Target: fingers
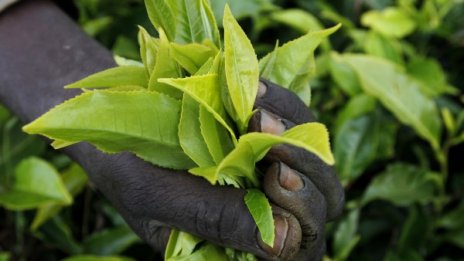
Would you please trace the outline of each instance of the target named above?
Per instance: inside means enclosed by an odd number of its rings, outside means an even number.
[[[71,146],[65,150],[72,158],[82,165],[89,175],[91,180],[115,206],[129,224],[141,238],[151,244],[153,248],[163,247],[163,238],[156,238],[162,227],[176,228],[193,234],[222,246],[235,248],[243,251],[250,252],[260,257],[276,261],[278,253],[288,253],[298,246],[286,244],[285,240],[289,238],[301,238],[301,231],[297,219],[286,212],[275,213],[281,216],[276,217],[277,239],[273,248],[266,247],[261,242],[259,233],[255,223],[244,202],[245,190],[222,186],[213,186],[205,180],[185,172],[169,170],[155,167],[128,153],[124,153],[109,155],[101,153],[89,145],[83,143]]]
[[[289,212],[296,216],[300,223],[302,231],[302,242],[296,260],[321,260],[323,254],[325,249],[324,227],[326,215],[326,203],[324,197],[310,180],[305,176],[293,170],[282,163],[274,163],[268,170],[265,175],[263,184],[265,193],[269,197],[271,201],[285,209]],[[290,244],[294,244],[297,242],[285,242]]]
[[[305,150],[294,146],[286,145],[276,145],[268,153],[265,159],[268,162],[283,162],[287,165],[308,177],[325,198],[327,203],[327,219],[332,219],[337,216],[343,211],[344,199],[344,191],[333,168],[324,163],[320,158]],[[257,131],[271,133],[278,135],[295,125],[295,123],[263,110],[259,110],[251,117],[249,125],[249,131]]]
[[[263,109],[275,114],[296,124],[299,124],[316,121],[315,117],[297,95],[292,92],[264,79],[260,79],[260,84],[257,97],[255,103],[255,107]]]

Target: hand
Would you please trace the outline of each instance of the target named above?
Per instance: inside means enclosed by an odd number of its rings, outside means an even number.
[[[294,148],[282,146],[274,148],[266,159],[273,163],[264,178],[265,190],[275,206],[274,211],[277,216],[277,238],[275,251],[261,244],[256,226],[243,201],[245,191],[228,187],[211,186],[207,181],[189,174],[155,167],[128,153],[112,155],[103,154],[88,144],[81,143],[70,147],[64,151],[85,168],[91,181],[115,206],[135,232],[156,249],[163,250],[170,228],[176,228],[195,234],[218,244],[247,251],[267,259],[289,259],[295,252],[301,260],[317,259],[322,255],[324,242],[322,228],[325,221],[339,213],[343,204],[343,191],[336,180],[334,172],[315,157]],[[75,91],[64,90],[62,86],[97,71],[114,66],[111,54],[86,35],[58,9],[47,1],[27,1],[11,8],[0,15],[0,35],[9,35],[0,42],[0,100],[25,122],[29,122],[52,107],[75,95]],[[257,106],[282,118],[287,127],[311,120],[310,114],[294,94],[269,84],[257,100]],[[266,130],[274,124],[259,125],[264,114],[253,116],[255,130]],[[283,164],[278,163],[283,162],[292,169],[300,171],[301,184]],[[280,186],[279,178],[286,175],[286,189]],[[284,240],[282,233],[286,226],[288,233]]]
[[[273,249],[261,242],[256,226],[243,202],[244,190],[227,187],[212,186],[203,179],[184,172],[180,172],[154,167],[127,153],[115,155],[105,155],[86,145],[78,145],[68,149],[68,154],[82,164],[98,187],[116,206],[130,226],[149,244],[159,251],[164,251],[170,228],[176,228],[194,234],[218,244],[251,252],[263,258],[277,260],[320,260],[325,250],[324,225],[327,219],[333,218],[343,210],[344,194],[333,170],[314,155],[298,148],[284,145],[276,146],[269,152],[261,166],[266,172],[263,181],[265,194],[272,200],[276,227],[276,242]],[[256,106],[259,110],[250,121],[250,131],[261,131],[279,134],[292,126],[313,120],[312,115],[298,97],[289,91],[266,81],[262,81]]]

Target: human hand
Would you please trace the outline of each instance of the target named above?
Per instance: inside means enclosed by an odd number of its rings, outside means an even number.
[[[264,171],[271,164],[263,181],[265,191],[275,206],[274,213],[278,215],[276,248],[271,249],[261,243],[256,225],[243,201],[245,190],[228,187],[213,186],[205,180],[187,173],[155,167],[129,153],[106,155],[88,144],[82,143],[67,148],[65,152],[84,167],[93,183],[115,206],[135,232],[154,248],[160,251],[164,249],[170,227],[186,231],[218,244],[250,252],[264,258],[288,260],[295,254],[302,260],[319,259],[324,249],[323,225],[327,218],[332,218],[340,212],[343,204],[343,191],[335,177],[334,172],[316,157],[295,148],[284,146],[275,147],[267,157],[268,163],[261,164]],[[88,37],[58,9],[46,1],[30,1],[10,10],[8,15],[0,17],[0,34],[12,36],[0,41],[1,71],[0,99],[25,122],[29,122],[50,108],[75,95],[75,91],[63,90],[62,86],[91,73],[113,66],[111,54]],[[255,105],[282,118],[287,127],[312,120],[308,110],[294,94],[268,83],[266,90],[262,89]],[[250,131],[279,129],[278,125],[268,123],[261,127],[262,112],[253,117],[250,127]],[[288,190],[280,186],[278,177],[291,172],[280,163],[272,164],[280,161],[304,174],[297,174],[303,183],[289,175],[286,182]],[[27,31],[29,27],[37,25],[37,30]],[[286,237],[281,235],[284,230],[288,232]],[[17,34],[13,32],[28,32],[28,34]]]
[[[264,191],[272,202],[276,225],[276,243],[272,248],[261,242],[257,228],[243,201],[244,190],[227,187],[212,186],[204,180],[186,173],[154,167],[127,153],[112,155],[105,155],[86,145],[78,145],[67,152],[85,167],[96,185],[115,205],[129,224],[146,242],[159,251],[163,251],[171,228],[179,229],[199,236],[217,244],[251,252],[265,259],[282,260],[320,260],[325,250],[324,225],[326,220],[334,217],[340,213],[343,206],[344,194],[333,170],[315,156],[299,148],[283,145],[274,147],[260,165],[265,174],[263,179]],[[295,125],[314,120],[312,115],[298,97],[289,91],[263,80],[255,106],[259,109],[250,121],[250,131],[262,131],[278,134]]]

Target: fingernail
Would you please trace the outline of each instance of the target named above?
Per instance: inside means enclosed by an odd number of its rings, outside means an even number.
[[[264,110],[261,110],[261,123],[260,121],[261,126],[261,130],[262,132],[274,134],[279,135],[283,133],[286,129],[284,124],[278,119],[275,116]]]
[[[278,256],[280,255],[285,245],[285,243],[287,236],[289,227],[287,219],[279,215],[274,215],[275,229],[275,236],[274,245],[272,249],[274,253]]]
[[[286,164],[280,163],[279,181],[281,186],[287,190],[290,191],[297,191],[303,188],[304,185],[302,179],[297,175],[293,169],[289,168]]]
[[[259,81],[257,96],[259,98],[263,97],[265,94],[267,90],[267,88],[266,84],[261,81]]]

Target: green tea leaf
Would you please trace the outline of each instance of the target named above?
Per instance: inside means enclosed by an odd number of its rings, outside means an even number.
[[[353,68],[343,60],[342,56],[335,52],[332,52],[330,58],[330,72],[333,79],[338,86],[347,94],[351,96],[355,96],[361,92],[360,84],[357,76]]]
[[[125,257],[115,256],[106,256],[86,255],[77,255],[75,256],[69,257],[61,260],[64,261],[135,261],[134,259]]]
[[[188,171],[193,174],[204,177],[213,184],[217,182],[222,185],[226,184],[243,186],[244,182],[248,182],[255,186],[259,185],[255,171],[255,163],[263,158],[269,149],[274,145],[282,143],[288,144],[303,148],[319,157],[328,164],[333,164],[334,160],[330,150],[329,137],[325,126],[319,123],[305,123],[307,124],[298,125],[278,136],[267,133],[249,133],[241,136],[239,141],[235,148],[226,156],[218,166],[206,168],[193,168]],[[234,183],[227,183],[227,181],[233,181]]]
[[[197,75],[185,78],[171,79],[160,79],[159,81],[170,85],[181,90],[189,95],[206,108],[209,112],[213,114],[216,120],[222,124],[229,132],[232,138],[235,139],[235,134],[228,123],[226,121],[226,115],[219,95],[218,84],[217,85],[218,78],[216,74],[208,74],[204,75]]]
[[[112,68],[93,74],[85,78],[71,84],[65,86],[65,88],[103,88],[119,86],[132,85],[147,87],[148,81],[147,75],[145,70],[143,67],[135,66],[121,66]]]
[[[61,176],[62,181],[67,190],[70,194],[74,197],[80,193],[85,187],[88,179],[86,174],[80,166],[76,164],[72,164]],[[50,203],[40,207],[37,211],[36,215],[33,221],[31,226],[31,230],[35,230],[48,220],[60,212],[63,207],[63,204],[55,203]]]
[[[301,37],[285,44],[276,50],[277,54],[268,54],[259,61],[260,71],[263,71],[267,66],[266,70],[270,71],[268,80],[276,83],[286,88],[289,88],[301,70],[307,66],[308,60],[310,60],[313,56],[314,51],[321,42],[323,40],[340,28],[340,24],[328,29],[319,31],[312,31]],[[274,66],[270,70],[269,65],[265,66],[272,55],[276,55]]]
[[[350,64],[356,72],[360,80],[362,88],[366,93],[375,97],[381,101],[383,105],[389,109],[401,122],[414,128],[420,136],[427,140],[431,144],[433,148],[438,148],[440,139],[441,125],[437,108],[433,100],[428,98],[421,93],[416,81],[410,79],[407,75],[402,72],[391,62],[379,58],[362,55],[345,55],[344,60]]]
[[[176,26],[176,41],[182,43],[201,43],[207,39],[211,40],[217,47],[220,47],[220,40],[219,31],[213,14],[211,8],[206,0],[174,0],[173,3],[176,10],[177,25]]]
[[[151,22],[157,31],[163,30],[169,40],[174,40],[176,33],[176,24],[175,19],[171,5],[171,0],[145,0],[145,5],[147,10],[148,16]]]
[[[233,16],[227,5],[224,11],[224,18],[223,22],[224,30],[224,36],[225,70],[228,88],[231,100],[238,117],[236,121],[242,134],[247,127],[247,124],[252,112],[258,88],[259,78],[259,67],[257,58],[251,43]]]
[[[170,234],[165,253],[165,260],[175,259],[181,257],[185,257],[191,255],[194,251],[195,247],[203,240],[188,233],[173,229]]]
[[[199,120],[200,122],[201,132],[203,139],[207,146],[210,155],[213,157],[215,163],[207,166],[213,166],[219,164],[228,153],[233,149],[234,145],[229,135],[227,130],[215,119],[214,115],[209,112],[204,106],[200,106]]]
[[[349,256],[354,247],[359,243],[360,239],[360,235],[357,233],[359,221],[360,211],[359,209],[355,209],[350,211],[346,217],[341,221],[337,228],[334,236],[333,247],[335,255],[334,260],[346,260]]]
[[[406,206],[417,202],[424,204],[428,203],[433,200],[434,196],[438,189],[439,178],[439,174],[431,172],[427,170],[419,169],[414,166],[400,163],[396,163],[389,166],[386,171],[377,175],[369,185],[363,196],[363,205],[373,200],[380,199],[389,201],[398,206]]]
[[[316,67],[314,57],[312,54],[307,61],[303,65],[297,73],[294,79],[290,85],[288,89],[292,91],[299,96],[306,106],[309,106],[311,101],[311,90],[309,82],[312,76],[314,76],[316,71],[315,70]]]
[[[283,10],[279,10],[275,12],[271,13],[271,19],[278,22],[283,23],[297,30],[302,33],[307,33],[310,31],[316,31],[324,29],[319,20],[311,14],[301,9],[285,9]]]
[[[370,54],[390,60],[395,63],[400,64],[404,64],[403,58],[403,54],[402,47],[400,43],[397,39],[388,38],[374,31],[369,31],[366,35],[363,42],[363,46],[366,53]]]
[[[174,58],[170,47],[170,43],[161,29],[159,32],[160,37],[159,46],[157,54],[156,63],[149,80],[148,89],[163,93],[180,100],[182,97],[182,93],[176,89],[157,80],[161,78],[175,78],[182,77],[183,74],[179,65]]]
[[[147,72],[147,75],[151,75],[152,71],[153,71],[156,64],[156,60],[159,47],[159,39],[156,39],[150,36],[149,34],[143,27],[139,26],[138,41],[138,42],[140,46],[140,56],[145,67]]]
[[[141,241],[140,239],[128,226],[124,225],[124,226],[104,230],[93,234],[89,237],[85,239],[83,243],[84,253],[97,255],[102,256],[108,256],[121,254],[123,252],[129,247],[135,243]]]
[[[72,203],[72,198],[63,183],[55,168],[45,161],[35,157],[30,157],[20,162],[20,164],[16,167],[14,175],[15,181],[11,190],[4,193],[0,194],[0,204],[9,209],[14,210],[24,210],[38,207],[51,202],[55,202],[64,205],[68,205]]]
[[[184,152],[195,162],[197,166],[206,167],[215,165],[212,157],[211,156],[200,128],[200,107],[199,103],[185,93],[182,102],[182,109],[179,126],[179,138],[180,144]]]
[[[273,216],[271,206],[269,202],[264,193],[259,190],[255,189],[249,189],[246,194],[244,198],[245,203],[253,218],[256,224],[261,235],[263,242],[272,247],[274,245],[275,233],[275,228]]]
[[[407,64],[407,68],[408,74],[417,79],[420,83],[421,91],[425,94],[431,97],[435,97],[444,94],[456,94],[459,92],[456,88],[449,86],[446,79],[446,75],[441,66],[436,60],[424,57],[416,56]]]
[[[367,26],[378,32],[391,37],[401,38],[413,32],[416,27],[414,20],[410,17],[407,12],[401,9],[394,7],[390,7],[380,11],[374,10],[364,13],[361,19],[361,23],[365,26]]]
[[[385,158],[393,156],[394,150],[396,129],[394,124],[385,120],[382,116],[375,113],[371,113],[360,117],[353,118],[345,122],[340,128],[335,138],[335,143],[334,153],[337,160],[337,172],[343,184],[348,184],[360,176],[364,171],[368,167],[374,162]]]
[[[337,133],[342,125],[349,120],[357,118],[375,110],[376,104],[376,99],[373,97],[363,93],[356,96],[352,97],[339,113],[335,122],[335,133]]]
[[[180,102],[169,97],[155,92],[143,91],[131,92],[93,91],[83,94],[67,101],[51,110],[23,128],[28,134],[40,134],[50,138],[74,142],[86,141],[94,145],[101,150],[110,153],[125,151],[131,151],[141,158],[159,166],[178,169],[187,169],[194,166],[193,162],[184,154],[180,146],[177,134],[181,106]]]
[[[182,45],[181,44],[171,43],[172,57],[185,69],[192,75],[196,74],[196,73],[208,59],[215,56],[215,51],[207,46],[202,44],[194,43]]]

